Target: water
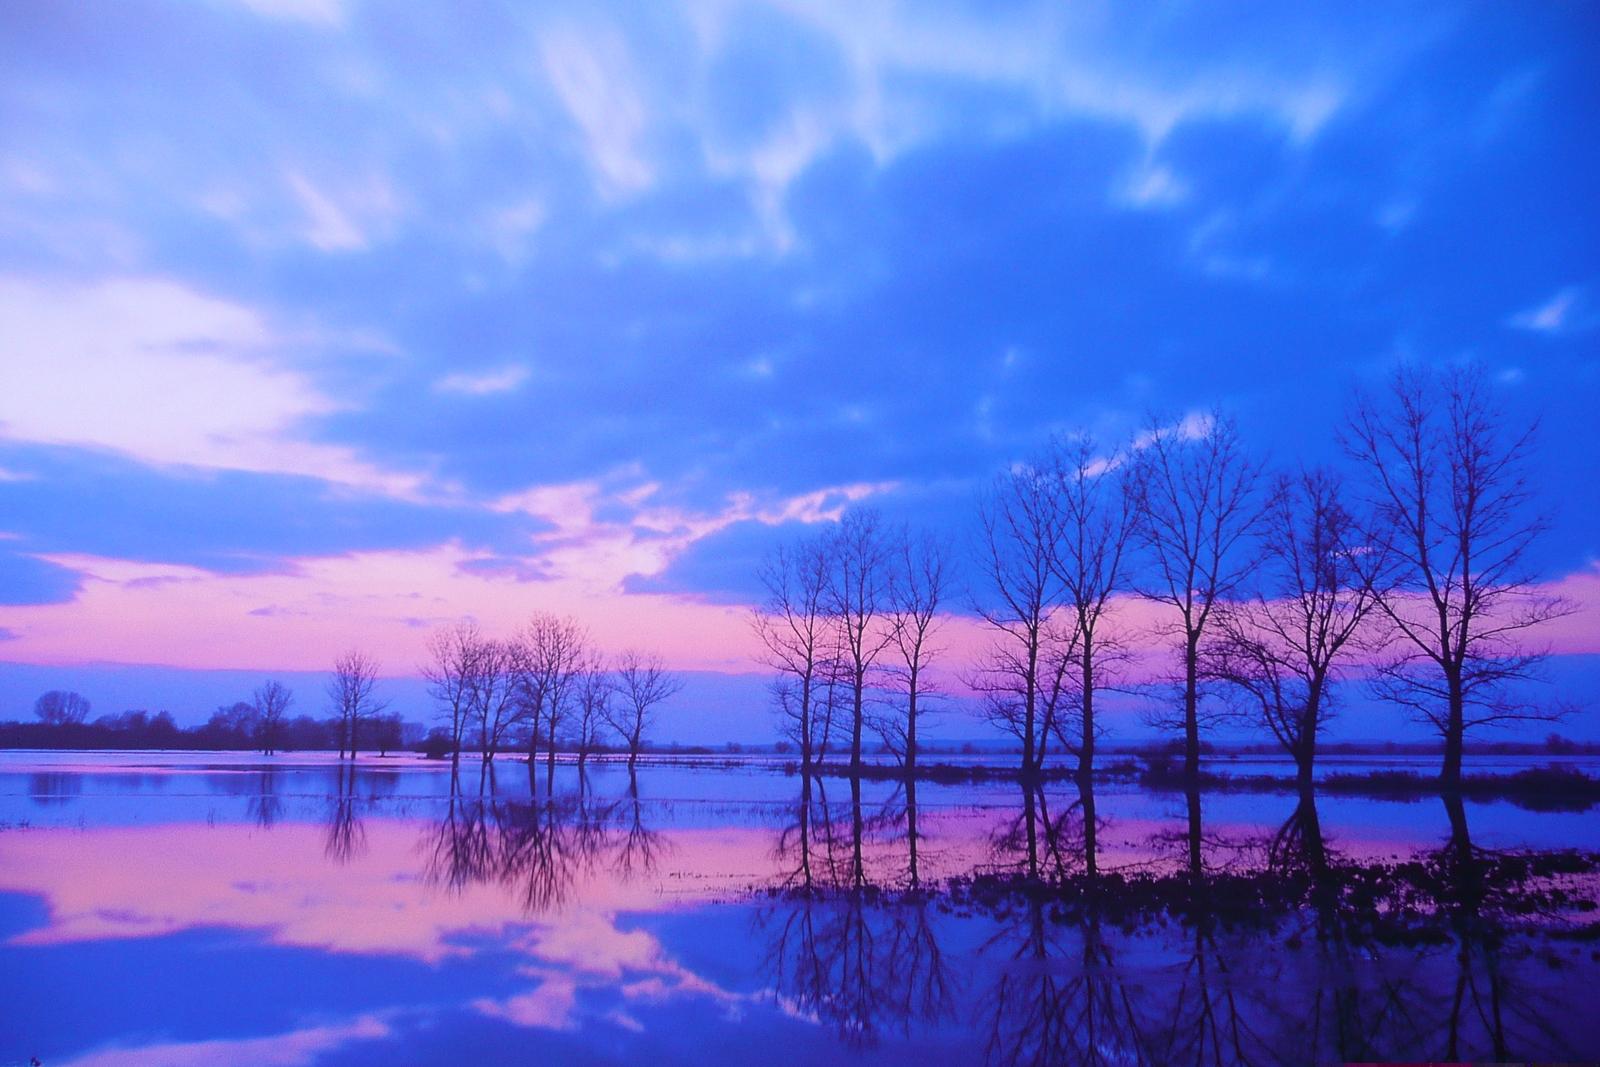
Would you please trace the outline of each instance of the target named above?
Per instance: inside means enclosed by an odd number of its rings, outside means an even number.
[[[1532,812],[1510,804],[1322,797],[1308,810],[1291,794],[1161,794],[1109,783],[1094,790],[1092,824],[1074,784],[1054,784],[1028,797],[1015,782],[952,785],[800,780],[775,761],[644,764],[633,779],[616,763],[546,772],[508,761],[489,778],[465,764],[454,796],[448,768],[412,757],[363,757],[354,773],[325,755],[0,753],[0,1063],[88,1064],[911,1063],[1310,1063],[1352,1060],[1600,1060],[1600,942],[1594,939],[1595,875],[1565,851],[1600,852],[1600,822],[1591,811]],[[1092,826],[1097,877],[1085,874],[1085,840]]]

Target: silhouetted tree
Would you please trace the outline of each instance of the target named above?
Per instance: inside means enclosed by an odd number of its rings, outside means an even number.
[[[570,709],[575,683],[590,656],[588,633],[575,619],[538,612],[517,638],[519,718],[529,729],[529,761],[531,773],[542,731],[547,744],[547,771],[552,784],[556,749],[561,728]]]
[[[33,710],[35,715],[44,723],[50,725],[79,725],[85,722],[91,709],[91,703],[79,694],[71,691],[52,690],[41,695],[35,702]]]
[[[1066,695],[1064,690],[1075,634],[1055,618],[1064,596],[1057,567],[1062,518],[1056,494],[1059,483],[1045,464],[1023,464],[997,478],[979,504],[980,533],[977,564],[986,586],[974,603],[981,617],[995,633],[995,640],[983,662],[969,675],[967,683],[984,695],[985,717],[1017,737],[1021,744],[1023,775],[1035,775],[1043,765],[1046,739],[1052,732]]]
[[[1095,716],[1095,695],[1104,684],[1101,674],[1105,661],[1119,650],[1106,629],[1114,595],[1129,588],[1128,547],[1136,519],[1124,455],[1101,456],[1098,443],[1086,432],[1057,442],[1052,450],[1050,468],[1055,480],[1054,495],[1060,518],[1053,562],[1074,632],[1073,643],[1077,665],[1077,750],[1080,778],[1088,779],[1092,773],[1098,725]]]
[[[891,643],[889,661],[884,671],[890,689],[902,702],[880,721],[879,730],[885,740],[901,757],[908,779],[916,773],[918,723],[927,710],[927,698],[934,690],[928,675],[929,666],[942,651],[935,642],[952,582],[951,550],[948,544],[929,533],[916,534],[901,529],[892,540],[886,566],[884,605]]]
[[[1219,412],[1172,426],[1153,422],[1143,437],[1132,471],[1138,536],[1148,564],[1139,591],[1146,598],[1172,608],[1178,619],[1171,630],[1178,639],[1182,665],[1182,714],[1173,724],[1181,729],[1184,743],[1184,775],[1191,784],[1199,782],[1201,645],[1219,605],[1237,594],[1253,572],[1257,560],[1250,538],[1262,514],[1258,497],[1259,465],[1244,454],[1233,419]]]
[[[1459,787],[1465,733],[1478,726],[1557,716],[1519,697],[1513,687],[1536,676],[1545,652],[1528,647],[1529,630],[1569,612],[1567,603],[1541,593],[1528,555],[1547,522],[1536,510],[1527,467],[1535,429],[1510,427],[1480,367],[1437,371],[1406,367],[1395,374],[1383,396],[1359,393],[1342,441],[1360,467],[1373,514],[1370,537],[1394,564],[1394,583],[1383,589],[1377,603],[1393,632],[1394,655],[1378,664],[1380,692],[1438,731],[1445,745],[1441,778],[1447,788]]]
[[[876,662],[891,639],[890,631],[882,623],[890,547],[882,529],[881,518],[875,509],[855,508],[845,513],[837,527],[825,539],[827,566],[826,603],[828,613],[836,627],[839,651],[838,669],[850,695],[850,767],[857,772],[861,766],[863,729],[866,719],[867,690]]]
[[[258,741],[264,754],[273,754],[277,749],[289,707],[293,704],[293,692],[275,680],[269,680],[253,692],[253,707]]]
[[[666,669],[659,656],[630,649],[619,656],[612,673],[615,698],[601,713],[608,715],[610,724],[622,739],[628,750],[628,765],[630,776],[635,772],[637,760],[649,731],[655,722],[661,704],[682,689],[682,681]]]
[[[338,723],[340,754],[342,760],[347,747],[352,760],[356,755],[361,723],[380,713],[388,703],[376,698],[377,663],[369,654],[358,650],[351,650],[337,657],[327,691]]]
[[[575,707],[573,716],[572,743],[577,753],[581,777],[588,756],[603,747],[607,730],[611,728],[615,682],[610,673],[604,670],[598,657],[593,657],[581,670],[576,685]]]
[[[1363,627],[1376,607],[1382,567],[1381,556],[1367,550],[1355,517],[1344,507],[1336,477],[1320,470],[1280,479],[1262,524],[1263,574],[1255,599],[1227,605],[1219,616],[1219,637],[1203,649],[1202,675],[1228,683],[1245,696],[1253,720],[1266,727],[1295,761],[1301,790],[1310,789],[1319,735],[1334,709],[1333,688],[1341,663],[1359,648]]]
[[[827,606],[828,555],[822,540],[815,537],[775,548],[764,561],[757,575],[766,591],[766,600],[751,616],[752,625],[765,649],[764,663],[777,673],[773,691],[781,718],[780,729],[791,738],[800,750],[802,774],[808,775],[826,738],[822,725],[823,690],[832,670],[832,648]]]
[[[429,660],[421,666],[421,673],[438,708],[437,716],[447,723],[453,763],[457,765],[468,727],[472,720],[478,673],[485,639],[475,623],[463,622],[434,632],[428,637]]]

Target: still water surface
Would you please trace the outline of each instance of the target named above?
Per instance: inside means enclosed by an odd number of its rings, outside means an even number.
[[[1600,1060],[1600,947],[1593,908],[1600,823],[1593,811],[1528,811],[1511,804],[1282,795],[1147,793],[1130,784],[1104,784],[1086,798],[1069,782],[1026,793],[1016,782],[952,785],[800,780],[775,763],[672,765],[557,767],[553,780],[509,760],[489,775],[407,757],[363,757],[354,771],[323,755],[0,753],[0,1062],[91,1065],[240,1064],[761,1063],[1312,1063],[1383,1060]]]

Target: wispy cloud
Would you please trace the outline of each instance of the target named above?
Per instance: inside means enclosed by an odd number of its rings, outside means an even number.
[[[439,379],[434,383],[434,389],[439,392],[481,396],[514,391],[529,378],[529,371],[525,366],[513,365],[495,370],[479,373],[454,373]]]
[[[0,342],[7,354],[0,362],[0,437],[20,441],[110,449],[149,464],[303,474],[404,495],[416,491],[417,478],[383,471],[357,458],[349,449],[306,439],[306,421],[347,407],[322,392],[302,373],[286,368],[273,358],[287,343],[257,310],[160,279],[127,278],[86,286],[60,286],[0,277]]]
[[[1560,290],[1544,303],[1514,315],[1507,321],[1510,326],[1549,335],[1557,335],[1588,328],[1595,319],[1586,287],[1573,284]]]
[[[327,1025],[262,1037],[175,1042],[129,1047],[115,1047],[94,1052],[67,1061],[65,1067],[304,1067],[317,1061],[325,1054],[354,1042],[375,1040],[390,1036],[390,1028],[381,1018],[368,1015],[348,1023]]]

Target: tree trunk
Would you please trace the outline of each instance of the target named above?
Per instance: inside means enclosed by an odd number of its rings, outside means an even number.
[[[1444,761],[1441,773],[1441,787],[1448,791],[1458,792],[1460,788],[1464,740],[1464,699],[1459,670],[1447,675],[1449,707],[1444,739]]]
[[[854,680],[851,760],[850,764],[852,775],[858,775],[862,764],[863,697],[864,677],[857,676]]]
[[[854,888],[860,889],[865,883],[863,845],[864,833],[864,821],[861,797],[861,778],[854,774],[851,778],[852,808],[852,883]]]
[[[1031,780],[1035,772],[1035,715],[1037,695],[1037,667],[1038,661],[1037,638],[1029,649],[1028,676],[1025,683],[1025,693],[1022,770],[1024,780]],[[1031,799],[1029,809],[1031,815]]]
[[[914,890],[919,886],[916,783],[914,777],[908,777],[906,781],[906,799],[908,856],[910,884]]]
[[[1203,874],[1202,829],[1200,794],[1197,786],[1186,790],[1188,826],[1189,871],[1192,878],[1199,879]]]
[[[1088,775],[1081,775],[1078,784],[1084,823],[1084,837],[1085,869],[1087,874],[1092,877],[1097,875],[1097,820],[1092,781]]]
[[[908,783],[914,779],[916,767],[916,752],[917,746],[916,735],[917,709],[916,674],[912,672],[908,695],[908,709],[907,728],[904,759],[904,766]]]
[[[1032,781],[1023,781],[1022,786],[1024,793],[1024,814],[1027,851],[1027,863],[1028,877],[1035,880],[1038,876],[1037,819],[1034,788]]]
[[[1200,774],[1200,752],[1198,718],[1198,631],[1192,631],[1187,638],[1185,652],[1185,687],[1184,702],[1185,758],[1184,777],[1186,786],[1192,789],[1198,789]]]
[[[1082,666],[1082,730],[1078,770],[1080,781],[1087,781],[1092,775],[1095,736],[1093,700],[1094,684],[1092,640],[1085,636]]]

